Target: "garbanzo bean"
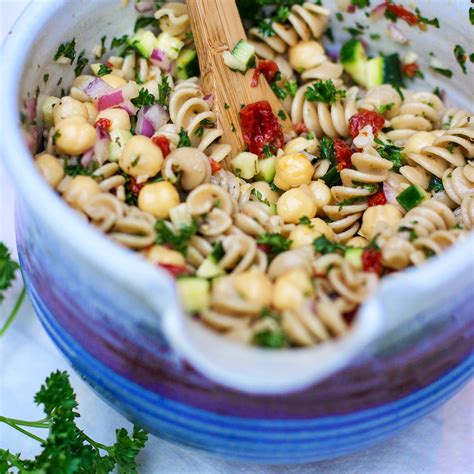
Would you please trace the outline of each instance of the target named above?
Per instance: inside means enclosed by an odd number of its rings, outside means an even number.
[[[117,129],[129,131],[131,127],[131,124],[129,114],[125,110],[116,108],[111,108],[101,111],[97,116],[96,121],[102,118],[107,119],[111,121],[111,125],[110,130],[114,130]]]
[[[64,119],[58,122],[55,127],[55,132],[53,136],[55,141],[55,146],[59,153],[76,156],[80,155],[94,146],[96,141],[96,131],[94,127],[86,121],[84,117],[76,116]]]
[[[316,205],[307,192],[300,188],[295,188],[287,191],[280,197],[277,203],[277,214],[282,218],[285,223],[298,223],[301,218],[306,216],[310,219],[314,217],[317,211]]]
[[[151,213],[154,216],[160,219],[168,218],[170,210],[175,207],[180,203],[180,198],[177,190],[172,184],[166,181],[162,181],[144,186],[141,190],[138,197],[138,207],[143,211]]]
[[[311,40],[307,41],[301,41],[289,49],[289,62],[292,68],[298,71],[306,70],[314,67],[320,64],[324,59],[324,49],[318,42]]]
[[[44,153],[36,157],[35,163],[41,174],[52,187],[56,188],[62,180],[64,176],[64,169],[58,159],[50,154]]]
[[[258,201],[259,198],[267,201],[272,204],[276,203],[279,197],[278,192],[272,190],[270,186],[267,182],[263,181],[258,181],[251,184],[250,188],[252,189],[251,193],[252,192]]]
[[[77,209],[82,209],[90,199],[101,192],[98,183],[92,178],[88,176],[77,176],[70,181],[63,195],[64,199],[73,207]]]
[[[135,178],[142,177],[145,179],[156,176],[160,172],[163,162],[163,155],[161,149],[152,142],[148,137],[137,135],[131,138],[124,147],[119,160],[119,165],[121,169]]]
[[[267,307],[270,305],[272,297],[272,283],[266,275],[260,271],[250,270],[238,274],[233,277],[233,287],[242,298],[246,301],[253,304],[258,305],[262,308]]]
[[[297,187],[303,184],[309,184],[314,173],[313,167],[309,159],[303,153],[294,153],[287,155],[283,155],[277,158],[276,163],[276,170],[274,182],[277,187],[283,190],[287,190],[293,187]]]
[[[373,239],[376,234],[388,227],[392,227],[398,224],[402,217],[401,211],[395,206],[391,204],[384,204],[386,205],[381,205],[369,207],[364,213],[362,220],[362,225],[359,232],[362,236],[369,240]]]
[[[60,101],[53,109],[53,114],[54,124],[57,125],[61,120],[72,117],[80,117],[86,120],[88,119],[88,111],[85,105],[81,102],[69,96],[64,96]]]
[[[312,181],[309,185],[309,190],[312,198],[316,205],[319,211],[323,206],[327,205],[332,201],[332,196],[330,188],[326,185],[324,181],[320,180]]]
[[[311,140],[303,137],[297,137],[287,142],[284,147],[284,153],[287,154],[299,153],[305,151],[309,153],[315,153],[317,148],[317,142],[315,139]]]
[[[311,297],[314,292],[311,282],[307,274],[301,269],[297,268],[291,270],[277,278],[274,285],[273,297],[272,302],[274,307],[281,311],[288,310],[293,310],[301,306],[305,299]]]
[[[330,240],[332,241],[336,240],[334,232],[323,219],[315,218],[310,220],[310,224],[299,224],[290,232],[289,239],[292,241],[291,248],[295,248],[307,245],[311,245],[314,240],[315,239],[324,235]]]
[[[127,85],[127,81],[121,77],[113,74],[108,74],[101,77],[102,80],[115,89],[117,89]]]

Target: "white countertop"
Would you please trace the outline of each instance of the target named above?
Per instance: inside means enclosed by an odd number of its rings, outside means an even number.
[[[223,461],[204,454],[151,437],[145,449],[140,456],[141,467],[140,472],[144,474],[164,473],[235,474],[279,473],[306,474],[312,473],[337,474],[439,474],[470,474],[474,472],[474,382],[472,382],[450,401],[429,416],[383,444],[355,455],[336,460],[294,467],[262,467]],[[51,371],[59,369],[69,370],[74,388],[77,392],[81,417],[78,424],[100,442],[112,441],[115,429],[124,426],[129,428],[130,424],[95,395],[92,391],[69,367],[47,336],[36,318],[29,302],[25,301],[18,318],[0,342],[0,414],[23,419],[40,419],[42,414],[33,401],[34,394]],[[0,163],[0,239],[13,249],[15,244],[13,221],[13,190]],[[0,447],[22,452],[25,457],[34,456],[38,451],[38,443],[0,423]],[[12,24],[28,2],[24,0],[0,0],[0,41],[4,38]],[[0,311],[0,324],[21,289],[21,284],[17,282]]]

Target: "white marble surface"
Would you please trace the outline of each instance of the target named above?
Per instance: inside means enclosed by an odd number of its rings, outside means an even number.
[[[233,474],[280,473],[291,472],[295,474],[323,473],[346,474],[421,474],[468,474],[474,472],[474,452],[472,448],[474,439],[474,381],[449,402],[428,417],[383,444],[355,455],[331,461],[295,467],[262,467],[223,461],[202,453],[168,443],[152,436],[140,458],[142,474],[165,473]],[[68,365],[50,341],[37,320],[28,301],[26,301],[17,319],[7,334],[0,342],[0,414],[18,418],[37,419],[41,417],[40,411],[32,401],[34,394],[49,372],[58,369],[69,369]],[[116,427],[131,426],[127,421],[99,399],[80,378],[70,371],[72,382],[77,392],[82,416],[78,423],[96,439],[105,442],[110,441]],[[13,210],[14,192],[0,163],[0,239],[14,249]],[[26,456],[33,456],[39,448],[36,443],[0,423],[0,447],[20,451]],[[0,36],[2,40],[17,17],[28,2],[23,0],[8,1],[0,0]],[[0,323],[6,316],[6,308],[14,301],[20,290],[20,283],[9,292],[7,301],[0,311]]]

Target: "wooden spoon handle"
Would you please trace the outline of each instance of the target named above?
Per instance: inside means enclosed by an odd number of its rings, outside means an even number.
[[[224,64],[222,53],[226,50],[231,50],[240,39],[246,39],[245,31],[242,24],[235,0],[187,0],[188,12],[198,55],[202,80],[205,92],[215,94],[214,106],[219,123],[223,130],[222,142],[231,144],[233,156],[243,150],[245,146],[240,125],[239,112],[242,106],[261,100],[268,100],[276,116],[283,109],[283,107],[262,75],[257,87],[250,87],[253,70],[248,71],[245,75],[233,71]],[[286,134],[292,130],[292,125],[288,118],[284,120],[279,119]]]

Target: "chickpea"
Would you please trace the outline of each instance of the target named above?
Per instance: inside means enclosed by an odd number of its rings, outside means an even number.
[[[127,85],[127,81],[121,77],[113,74],[107,74],[101,77],[101,79],[107,83],[109,85],[115,89],[117,89]]]
[[[309,159],[303,153],[294,153],[287,155],[283,155],[277,158],[276,163],[276,172],[274,182],[277,187],[283,190],[287,190],[293,187],[297,187],[303,184],[309,184],[314,173],[313,167]]]
[[[282,311],[296,309],[303,303],[305,299],[313,295],[314,291],[310,280],[305,271],[299,268],[295,268],[277,278],[274,287],[272,303],[277,309]]]
[[[84,117],[73,117],[67,118],[58,122],[55,127],[55,131],[54,135],[56,135],[55,142],[56,149],[61,153],[77,156],[80,155],[94,146],[96,141],[96,131],[94,127],[87,122]]]
[[[363,237],[359,236],[354,236],[356,237],[351,238],[347,243],[348,246],[353,247],[365,247],[369,244],[368,240]]]
[[[160,172],[163,162],[163,155],[161,149],[157,146],[148,138],[144,136],[136,135],[129,140],[123,149],[119,161],[119,165],[121,169],[130,175],[136,178],[141,177],[146,178],[154,177]]]
[[[53,114],[54,124],[57,125],[61,121],[68,118],[73,117],[80,117],[88,120],[88,111],[85,105],[81,102],[69,96],[64,96],[60,101],[53,109]]]
[[[101,192],[99,185],[95,180],[88,176],[77,176],[69,183],[63,195],[64,199],[73,207],[77,209],[82,209],[90,199]]]
[[[321,219],[315,218],[310,220],[310,225],[300,224],[295,227],[289,234],[289,240],[292,240],[291,248],[296,248],[307,245],[311,245],[314,239],[321,237],[323,235],[332,241],[337,240],[333,230]]]
[[[314,67],[322,63],[324,59],[324,49],[318,42],[311,40],[307,41],[301,41],[289,49],[289,62],[292,68],[297,71],[303,71]]]
[[[62,180],[64,176],[64,169],[57,158],[49,154],[45,153],[36,157],[35,163],[41,174],[52,187],[56,188]]]
[[[253,270],[249,270],[235,275],[232,279],[234,288],[239,295],[247,302],[252,304],[259,305],[262,309],[270,305],[272,297],[272,284],[268,277],[262,272]]]
[[[166,181],[162,181],[144,186],[141,190],[138,197],[138,207],[143,211],[147,212],[160,219],[169,218],[169,211],[180,204],[180,198],[177,190],[172,184]]]
[[[93,125],[95,124],[97,116],[97,108],[94,103],[89,102],[84,103],[84,104],[87,109],[88,115],[88,122]]]
[[[312,198],[316,205],[318,209],[321,209],[332,201],[332,196],[331,191],[324,181],[320,180],[316,181],[312,181],[309,185],[309,190]]]
[[[181,253],[163,246],[159,245],[153,245],[146,253],[146,257],[151,263],[156,265],[161,264],[179,266],[185,266],[185,258]]]
[[[310,140],[306,138],[302,137],[297,137],[287,142],[284,147],[284,153],[287,154],[299,153],[305,151],[309,153],[315,153],[317,150],[317,144],[316,140]]]
[[[406,142],[404,148],[404,153],[419,153],[423,147],[431,146],[436,138],[435,134],[431,132],[421,131],[423,132],[418,132],[411,136]]]
[[[285,192],[279,199],[277,203],[277,214],[282,218],[285,223],[298,223],[301,218],[306,216],[311,219],[316,215],[317,209],[316,205],[307,192],[300,188],[295,189],[291,189]]]
[[[111,125],[110,129],[112,130],[117,129],[130,131],[131,125],[129,114],[125,110],[116,108],[110,108],[102,111],[97,115],[97,120],[103,118],[107,119],[111,121]]]
[[[388,227],[396,226],[402,218],[401,211],[395,206],[391,204],[382,205],[369,207],[364,213],[361,228],[359,232],[362,236],[369,240],[373,239],[379,232]]]
[[[259,195],[258,192],[262,196],[261,200],[262,199],[267,201],[272,204],[276,204],[277,200],[278,200],[279,196],[278,192],[272,190],[270,186],[267,182],[263,181],[258,181],[248,186],[253,190],[253,193]]]

